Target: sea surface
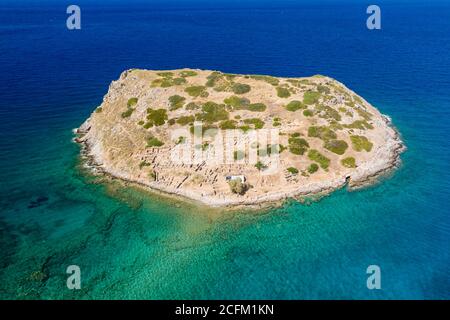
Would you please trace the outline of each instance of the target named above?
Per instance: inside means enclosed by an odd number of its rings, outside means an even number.
[[[187,1],[75,1],[81,8],[81,30],[66,29],[66,1],[40,2],[0,1],[0,298],[5,299],[232,299],[450,299],[450,293],[450,3],[446,1],[378,1],[382,15],[382,30],[366,29],[367,1]],[[318,202],[299,203],[290,200],[282,207],[262,212],[223,212],[151,194],[143,190],[93,176],[81,165],[78,145],[72,142],[72,129],[79,126],[101,102],[111,82],[128,68],[171,69],[184,67],[218,70],[231,73],[258,74],[292,77],[324,74],[341,81],[392,118],[408,149],[402,156],[402,168],[372,187],[353,192],[340,190]],[[81,271],[81,290],[69,290],[66,286],[68,265],[78,265]],[[370,264],[381,268],[381,290],[369,290],[366,284]]]

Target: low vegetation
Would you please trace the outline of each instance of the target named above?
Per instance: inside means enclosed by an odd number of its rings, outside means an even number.
[[[213,123],[218,121],[227,120],[228,120],[229,116],[229,112],[226,110],[226,106],[221,104],[218,104],[214,102],[206,102],[202,107],[202,113],[200,113],[196,114],[196,119],[200,121],[204,121],[209,123]]]
[[[243,94],[248,93],[251,89],[250,85],[238,83],[234,83],[233,85],[232,83],[232,91],[236,94]]]
[[[157,138],[153,136],[151,136],[147,138],[147,147],[159,147],[165,144]]]
[[[328,140],[324,142],[324,147],[328,150],[339,155],[343,155],[347,149],[348,148],[348,144],[343,140]]]
[[[307,169],[308,173],[312,174],[318,171],[319,167],[316,163],[313,163],[309,165]]]
[[[373,145],[365,136],[354,135],[350,136],[350,137],[352,144],[353,149],[356,151],[360,152],[364,150],[369,153],[372,149]]]
[[[174,95],[169,97],[170,108],[168,109],[171,111],[176,110],[183,107],[186,98],[179,95]]]
[[[321,95],[319,92],[313,91],[308,91],[304,93],[303,102],[304,104],[308,105],[312,105],[317,103],[318,102]]]
[[[294,175],[298,174],[299,172],[299,170],[297,168],[293,167],[288,167],[287,170],[288,172]]]
[[[286,98],[290,97],[291,94],[288,88],[283,87],[279,86],[280,87],[276,87],[277,95],[278,97],[282,98]]]
[[[303,103],[297,100],[293,100],[284,107],[289,111],[294,112],[300,109],[305,109],[306,107]]]
[[[302,155],[306,152],[309,147],[309,146],[308,142],[304,139],[294,134],[295,135],[291,135],[291,136],[288,140],[289,146],[288,144],[289,151],[293,154],[298,155]]]
[[[330,162],[330,159],[325,156],[318,151],[314,149],[310,149],[308,153],[308,158],[313,161],[318,163],[322,169],[326,170],[329,166]]]
[[[248,184],[243,182],[239,179],[233,179],[228,182],[230,189],[232,193],[240,195],[244,195],[247,191],[249,189],[249,185]]]
[[[261,129],[263,128],[265,124],[264,121],[263,121],[258,118],[251,118],[249,119],[245,119],[243,120],[245,124],[252,125],[253,125],[254,129]]]
[[[185,88],[185,90],[184,91],[193,97],[201,97],[205,98],[209,96],[209,95],[206,89],[207,89],[206,86],[192,86]]]
[[[147,111],[147,119],[152,125],[159,126],[164,125],[166,120],[168,120],[167,111],[166,109],[159,109],[153,110],[155,109],[148,108]]]
[[[315,137],[325,141],[332,139],[336,139],[337,137],[336,133],[332,130],[329,128],[325,126],[312,126],[308,128],[308,137]]]
[[[348,157],[341,160],[341,164],[345,167],[350,168],[356,168],[356,162],[354,157]]]

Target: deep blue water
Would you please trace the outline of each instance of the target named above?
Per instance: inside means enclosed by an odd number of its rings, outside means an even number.
[[[450,120],[450,4],[445,2],[378,2],[382,11],[382,30],[370,31],[365,27],[367,2],[251,1],[184,1],[134,3],[77,1],[82,11],[82,30],[66,30],[66,3],[57,1],[34,4],[26,2],[0,2],[0,236],[0,298],[161,298],[277,298],[450,299],[450,212],[448,205],[450,190]],[[173,69],[183,67],[218,70],[233,73],[303,76],[326,74],[344,83],[392,118],[409,149],[402,155],[403,165],[395,174],[373,187],[355,192],[339,191],[317,203],[306,205],[290,202],[283,207],[263,214],[206,212],[194,206],[170,201],[91,176],[79,166],[78,147],[71,142],[71,129],[82,123],[102,100],[110,82],[128,68]],[[72,291],[66,288],[66,266],[78,264],[82,271],[82,290]],[[373,264],[380,265],[382,273],[382,290],[367,290],[366,285],[366,267]]]

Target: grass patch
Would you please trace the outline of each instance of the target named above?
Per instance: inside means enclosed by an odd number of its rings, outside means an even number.
[[[176,121],[176,123],[181,125],[184,126],[193,123],[195,121],[195,117],[191,115],[192,116],[183,116],[179,117]]]
[[[99,107],[95,109],[95,113],[101,113],[103,111],[102,107]]]
[[[288,140],[289,145],[288,146],[290,152],[296,155],[303,155],[309,147],[309,146],[308,142],[304,139],[294,134],[295,135],[291,135],[291,136]]]
[[[308,105],[312,105],[317,103],[318,102],[321,95],[320,92],[314,91],[308,91],[304,93],[303,102],[304,104]]]
[[[318,171],[319,167],[316,163],[313,163],[309,165],[307,169],[308,173],[312,174]]]
[[[251,86],[246,84],[237,83],[233,83],[231,88],[234,93],[237,94],[243,94],[247,93],[251,90]]]
[[[341,140],[329,140],[324,143],[324,147],[328,150],[339,155],[343,155],[347,149],[348,148],[348,144],[345,141]]]
[[[189,103],[185,106],[186,111],[187,110],[195,110],[200,109],[200,106],[193,102],[191,102]]]
[[[317,91],[322,94],[330,94],[331,91],[329,87],[322,85],[317,85]]]
[[[261,75],[250,75],[249,78],[256,80],[264,81],[274,86],[276,86],[279,84],[279,80],[277,78],[269,76]]]
[[[147,111],[147,120],[156,126],[160,126],[163,125],[168,118],[166,109],[158,109],[154,110],[150,108],[148,108]]]
[[[340,121],[341,120],[341,116],[338,111],[334,109],[331,107],[324,105],[321,105],[317,106],[317,109],[320,113],[320,117],[323,118],[328,119],[332,119],[336,121]]]
[[[247,183],[243,183],[240,179],[233,179],[228,182],[231,192],[235,194],[244,195],[249,188],[249,186]]]
[[[190,70],[184,70],[179,73],[179,76],[183,78],[197,76],[198,74],[197,72]]]
[[[330,161],[330,159],[323,155],[318,151],[314,149],[311,149],[308,153],[308,158],[313,161],[317,162],[320,166],[322,168],[325,170],[329,167]]]
[[[219,128],[220,128],[224,130],[229,129],[236,129],[236,126],[237,124],[235,120],[225,120],[221,122],[220,121]]]
[[[329,128],[325,126],[312,126],[308,128],[308,137],[315,137],[325,141],[338,138],[335,132]]]
[[[210,123],[211,123],[223,120],[228,120],[229,116],[229,112],[226,110],[226,106],[221,104],[220,105],[216,103],[212,102],[206,102],[202,107],[202,113],[198,113],[195,118],[200,121],[204,121]]]
[[[250,104],[250,100],[246,98],[235,96],[231,96],[228,98],[224,99],[224,103],[227,105],[231,106],[236,109],[244,109]]]
[[[343,125],[346,127],[344,128],[355,129],[365,130],[368,129],[373,129],[374,127],[369,123],[365,120],[357,120],[352,123],[347,125]]]
[[[185,88],[185,90],[184,91],[193,97],[203,97],[205,98],[209,96],[209,94],[206,90],[206,87],[204,86],[192,86]]]
[[[165,144],[157,138],[153,136],[149,136],[151,137],[147,138],[147,147],[159,147]]]
[[[281,98],[286,98],[290,97],[291,93],[290,92],[287,88],[281,87],[277,87],[276,89],[277,93],[277,96]]]
[[[306,117],[311,117],[315,114],[314,113],[312,110],[308,109],[307,109],[303,111],[303,115]]]
[[[262,112],[266,110],[266,105],[262,103],[255,103],[248,105],[247,110],[254,112]]]
[[[133,97],[135,98],[130,98],[127,102],[127,107],[130,108],[136,105],[138,101],[138,98]]]
[[[256,168],[260,171],[268,167],[267,166],[267,165],[264,164],[260,161],[258,161],[255,165]]]
[[[287,167],[287,171],[292,174],[295,175],[299,173],[299,170],[297,168],[293,167],[289,167],[288,169]]]
[[[354,150],[359,152],[365,150],[366,152],[370,152],[373,146],[373,142],[372,144],[365,136],[354,135],[350,136],[350,137],[352,144],[352,146]]]
[[[258,118],[251,118],[249,119],[244,119],[244,123],[249,125],[253,125],[255,129],[262,129],[264,127],[265,123],[265,122]]]
[[[170,97],[169,98],[170,108],[168,109],[172,111],[183,107],[186,98],[178,95],[174,95]]]
[[[181,85],[186,83],[187,82],[185,78],[177,78],[166,77],[162,78],[159,78],[152,81],[151,86],[154,87],[160,87],[164,88],[171,87],[177,85]]]
[[[305,109],[306,107],[303,103],[297,100],[293,100],[284,107],[289,111],[294,112],[300,109]]]
[[[341,160],[341,164],[345,167],[350,168],[356,168],[356,163],[355,158],[351,157],[346,157],[348,158],[345,158]]]
[[[126,111],[121,114],[122,119],[123,118],[127,118],[131,116],[135,109],[131,108],[128,108]]]

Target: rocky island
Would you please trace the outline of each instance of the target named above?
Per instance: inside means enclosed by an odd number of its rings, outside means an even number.
[[[124,71],[117,81],[112,82],[102,103],[76,131],[77,137],[89,165],[99,171],[127,181],[135,182],[153,189],[199,201],[210,206],[226,206],[257,205],[286,199],[327,193],[347,184],[351,188],[367,185],[377,177],[396,167],[400,160],[399,156],[404,147],[398,133],[391,125],[390,120],[362,98],[336,80],[323,76],[295,78],[282,78],[269,76],[229,74],[216,71],[186,69],[166,71],[133,70]],[[221,156],[221,161],[213,161],[206,154],[213,152],[217,156],[218,144],[230,147]],[[258,137],[254,133],[263,130],[270,132],[270,140],[251,141],[250,137]],[[190,153],[189,158],[181,157],[180,149]],[[226,135],[230,131],[239,133],[232,135]]]

